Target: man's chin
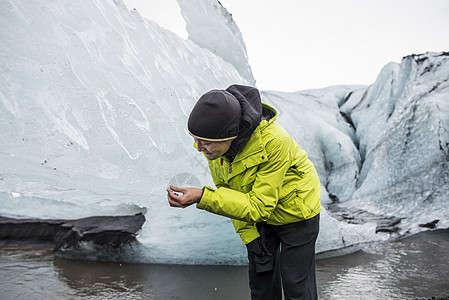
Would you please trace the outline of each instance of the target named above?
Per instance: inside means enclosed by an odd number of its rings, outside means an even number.
[[[218,158],[219,157],[212,154],[206,154],[206,156],[208,159],[209,160],[214,160]]]

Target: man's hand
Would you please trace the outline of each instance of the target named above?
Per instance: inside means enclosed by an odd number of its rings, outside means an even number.
[[[171,185],[167,188],[168,196],[168,201],[171,207],[176,207],[185,208],[195,203],[199,202],[202,196],[202,190],[197,188],[189,187],[181,188],[183,187],[176,187]]]

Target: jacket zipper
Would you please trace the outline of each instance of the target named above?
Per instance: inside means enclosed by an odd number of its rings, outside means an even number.
[[[233,172],[232,171],[232,169],[231,164],[233,163],[229,163],[229,173]],[[221,158],[220,161],[220,165],[223,166],[223,158]]]

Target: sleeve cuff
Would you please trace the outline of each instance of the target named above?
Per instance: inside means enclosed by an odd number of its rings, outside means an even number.
[[[201,197],[199,202],[196,205],[197,208],[200,209],[206,210],[207,205],[209,198],[210,200],[211,192],[212,194],[214,190],[211,188],[207,186],[204,186],[203,189],[203,193]]]
[[[240,235],[241,239],[244,244],[247,244],[251,242],[261,236],[259,234],[256,228],[252,230],[247,230],[249,231],[245,233]]]

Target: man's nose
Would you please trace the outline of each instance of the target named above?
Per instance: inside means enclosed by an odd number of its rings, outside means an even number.
[[[201,142],[199,141],[197,141],[197,149],[199,152],[203,152],[205,149]]]

